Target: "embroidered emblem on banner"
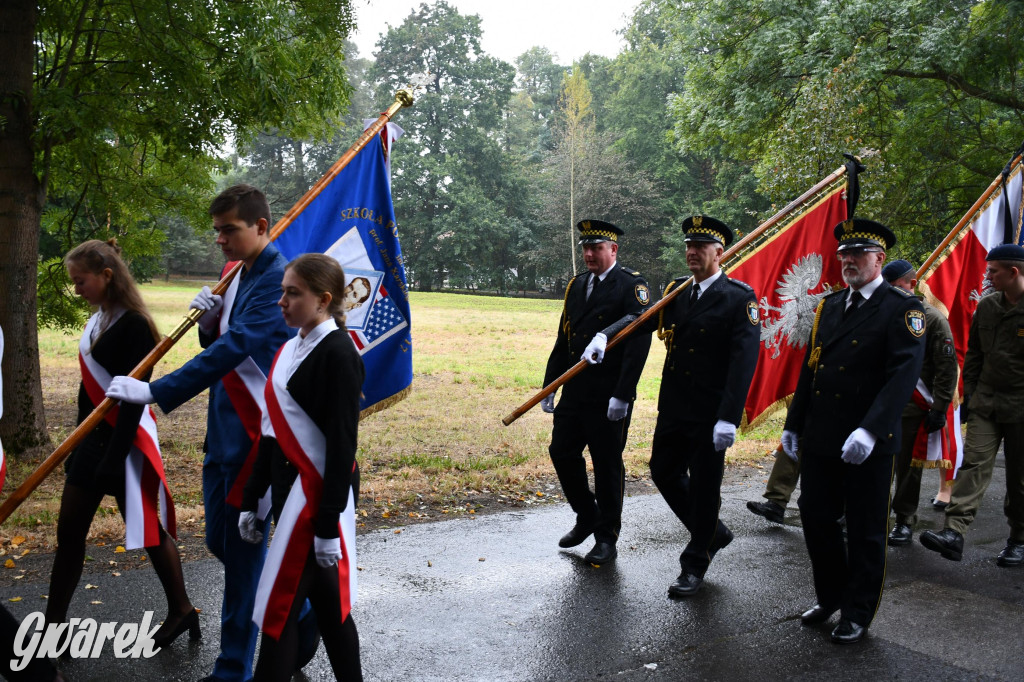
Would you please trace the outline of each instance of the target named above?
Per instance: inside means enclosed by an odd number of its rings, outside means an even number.
[[[641,284],[635,285],[635,294],[636,298],[640,304],[646,306],[650,300],[650,296],[649,291],[647,286]]]
[[[921,311],[912,310],[907,312],[905,315],[905,322],[909,331],[916,337],[921,337],[925,332],[926,327],[924,313]]]
[[[754,301],[749,301],[746,308],[747,316],[751,324],[755,326],[759,324],[759,305]]]
[[[761,341],[767,350],[772,350],[772,358],[778,358],[784,346],[800,349],[804,347],[810,338],[816,309],[819,301],[831,291],[829,287],[822,283],[823,261],[821,255],[813,252],[802,257],[787,270],[777,282],[776,292],[780,306],[771,305],[767,296],[762,297],[759,308],[764,320],[761,330]]]

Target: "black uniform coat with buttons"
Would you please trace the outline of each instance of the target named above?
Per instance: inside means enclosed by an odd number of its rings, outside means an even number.
[[[917,335],[911,328],[912,311],[919,313],[923,321],[923,308],[914,296],[883,281],[870,298],[843,320],[849,290],[844,289],[824,297],[815,344],[822,347],[816,370],[808,366],[811,349],[809,345],[784,428],[796,432],[805,441],[804,449],[839,458],[846,438],[860,426],[878,438],[873,454],[894,454],[900,447],[901,414],[920,376],[924,355],[924,326]]]
[[[548,385],[577,363],[593,337],[626,315],[641,315],[651,301],[646,281],[640,274],[627,268],[616,265],[596,287],[588,300],[586,293],[590,272],[574,277],[568,285],[555,345],[549,357],[543,384]],[[559,409],[590,404],[600,408],[603,415],[611,396],[630,403],[635,399],[636,388],[650,349],[650,336],[644,332],[634,334],[607,351],[602,363],[590,366],[563,386]]]
[[[880,603],[884,583],[889,511],[889,498],[895,454],[900,445],[901,413],[920,376],[925,346],[924,308],[912,295],[883,281],[869,298],[843,320],[848,289],[824,297],[816,336],[809,346],[784,428],[800,435],[802,485],[799,506],[819,604],[829,609],[840,609],[843,617],[866,628],[871,622]],[[877,438],[871,455],[859,465],[841,460],[843,444],[852,432],[862,427]],[[821,345],[816,368],[806,366],[813,347]],[[846,539],[839,519],[846,519]]]
[[[658,405],[659,413],[664,412],[674,420],[716,422],[721,419],[739,426],[748,390],[756,368],[760,338],[760,327],[755,293],[748,284],[728,278],[723,272],[691,307],[688,290],[679,294],[665,308],[661,324],[662,331],[672,333],[666,340],[667,348]],[[686,278],[679,278],[674,286],[679,286]]]

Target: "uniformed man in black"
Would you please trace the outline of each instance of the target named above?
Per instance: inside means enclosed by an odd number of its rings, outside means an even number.
[[[577,226],[588,272],[572,279],[567,287],[555,345],[547,363],[544,385],[548,385],[582,358],[594,364],[565,384],[556,408],[553,393],[542,401],[542,410],[554,413],[552,439],[549,452],[564,493],[577,517],[574,527],[558,541],[562,548],[578,546],[593,533],[597,543],[584,560],[597,565],[616,559],[625,479],[622,457],[638,382],[650,349],[649,333],[636,333],[604,354],[607,340],[644,311],[651,301],[647,284],[640,273],[617,265],[618,239],[624,232],[613,224],[598,220],[583,220]],[[588,447],[594,471],[594,492],[590,491],[583,452]]]
[[[732,229],[712,217],[697,215],[686,219],[681,226],[685,234],[687,264],[694,277],[689,289],[676,296],[652,323],[667,348],[658,405],[659,412],[652,444],[651,475],[662,496],[690,533],[690,540],[680,556],[681,574],[669,588],[670,596],[687,597],[699,592],[705,573],[716,552],[730,543],[734,536],[719,518],[721,486],[726,449],[734,443],[736,429],[741,422],[745,400],[756,367],[760,337],[758,307],[752,287],[726,276],[719,266],[725,248],[733,241]],[[666,288],[666,294],[690,278],[678,278]]]
[[[834,227],[846,288],[825,297],[819,305],[807,353],[785,423],[782,441],[788,455],[800,450],[802,489],[798,504],[812,566],[817,604],[801,616],[805,626],[827,622],[838,609],[842,618],[830,635],[834,643],[860,642],[879,605],[884,581],[889,495],[895,454],[900,446],[901,413],[919,378],[924,355],[925,319],[921,304],[911,294],[888,284],[880,274],[886,250],[897,243],[892,231],[877,222],[854,218]],[[840,522],[845,513],[847,540]]]

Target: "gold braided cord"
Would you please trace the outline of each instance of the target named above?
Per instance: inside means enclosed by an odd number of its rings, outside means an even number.
[[[815,312],[815,317],[812,329],[811,340],[811,350],[808,361],[808,367],[816,371],[821,353],[821,345],[816,345],[817,339],[817,334],[821,317],[825,304],[824,297],[819,303]]]
[[[573,283],[577,277],[573,277],[567,284],[563,300],[563,315],[565,319],[562,329],[566,336],[569,337],[570,324],[569,317],[566,313],[567,307],[567,301],[570,290]]]
[[[671,350],[671,345],[674,334],[673,330],[664,330],[664,318],[665,310],[663,307],[659,312],[657,332],[658,338],[664,341],[667,350]],[[665,289],[661,298],[663,298],[676,286],[677,282],[674,279]]]

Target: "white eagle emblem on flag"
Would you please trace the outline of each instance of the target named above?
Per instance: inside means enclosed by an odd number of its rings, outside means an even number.
[[[810,253],[801,258],[783,274],[776,290],[780,306],[772,306],[765,295],[760,300],[763,322],[761,328],[761,340],[767,349],[772,349],[772,359],[780,355],[783,344],[799,349],[807,344],[812,330],[815,310],[820,300],[831,291],[827,284],[819,292],[811,293],[821,285],[822,257],[816,253]]]

